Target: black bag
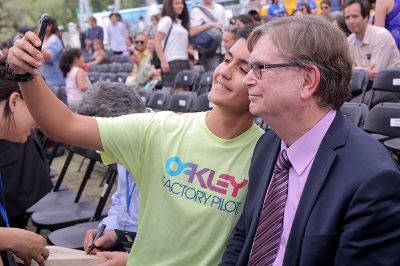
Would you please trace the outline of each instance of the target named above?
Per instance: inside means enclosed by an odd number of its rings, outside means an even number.
[[[156,69],[161,69],[161,62],[155,49],[153,51],[152,60],[151,58],[151,63],[155,68]],[[166,47],[169,36],[173,25],[173,21],[166,37],[165,44],[164,42],[163,52],[164,52]]]
[[[213,55],[221,44],[222,38],[223,33],[221,29],[213,27],[209,29],[202,32],[191,38],[192,43],[202,56],[203,55]],[[194,8],[198,8],[213,22],[217,22],[217,20],[210,11],[201,6],[197,6]]]

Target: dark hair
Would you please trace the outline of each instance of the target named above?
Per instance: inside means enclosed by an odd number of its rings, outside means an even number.
[[[236,40],[243,38],[243,39],[247,40],[251,33],[256,27],[258,25],[252,24],[248,24],[250,25],[247,25],[243,28],[239,29],[239,30],[235,36],[237,36]]]
[[[62,44],[63,48],[64,46],[64,44],[62,38],[62,34],[58,27],[56,20],[52,17],[49,17],[48,22],[48,27],[49,25],[53,26],[51,28],[50,35],[51,35],[55,34],[60,40]]]
[[[251,10],[247,13],[252,17],[254,23],[258,24],[262,23],[262,16],[255,10]]]
[[[6,78],[5,78],[4,74],[0,74],[0,102],[1,102],[5,101],[6,103],[4,107],[4,111],[3,114],[4,118],[8,120],[8,129],[12,120],[15,124],[15,122],[8,103],[12,93],[16,92],[19,93],[22,97],[18,83],[14,81],[11,81]],[[1,73],[4,73],[5,66],[5,62],[4,59],[0,61],[0,68],[2,69]]]
[[[344,9],[353,4],[359,4],[361,9],[361,14],[363,18],[368,17],[369,17],[370,13],[370,3],[368,1],[364,0],[349,0],[344,3],[343,12],[344,10]]]
[[[157,15],[152,15],[151,18],[152,20],[153,18],[157,20],[158,23],[159,19],[159,16]]]
[[[330,0],[322,0],[320,3],[320,5],[325,4],[331,7],[332,5]]]
[[[310,5],[309,5],[306,3],[301,3],[299,6],[299,10],[300,8],[300,7],[304,7],[306,9],[307,13],[308,14],[312,14],[312,11]]]
[[[252,18],[253,17],[247,14],[242,14],[244,15],[240,15],[236,18],[236,22],[238,20],[244,24],[246,25],[253,24],[254,24],[254,22]]]
[[[96,23],[97,23],[97,19],[93,16],[92,16],[87,19],[90,20],[91,20],[95,22]]]
[[[189,31],[189,23],[190,19],[188,9],[184,0],[182,0],[184,7],[184,8],[181,14],[179,15],[176,14],[173,8],[173,0],[164,0],[162,9],[161,14],[162,17],[167,16],[169,16],[172,20],[174,23],[178,17],[182,21],[182,25],[185,29]]]
[[[116,17],[120,22],[122,19],[122,18],[120,14],[118,13],[111,13],[109,16],[110,20],[112,16],[116,16]]]
[[[62,72],[64,77],[66,77],[69,72],[70,71],[75,59],[79,58],[82,54],[81,50],[76,48],[72,48],[62,53],[60,60],[60,68]]]
[[[337,15],[334,20],[335,21],[336,21],[340,28],[345,34],[347,36],[349,36],[351,33],[351,31],[349,30],[345,21],[345,19],[343,15]]]

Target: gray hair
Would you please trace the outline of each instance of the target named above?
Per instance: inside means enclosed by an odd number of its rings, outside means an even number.
[[[80,114],[89,116],[106,117],[113,117],[128,114],[145,112],[145,105],[141,99],[135,91],[133,87],[121,83],[100,81],[92,85],[92,87],[84,93],[82,100],[77,111]]]
[[[250,53],[261,37],[267,34],[279,53],[291,63],[296,63],[306,69],[313,65],[317,67],[320,73],[320,81],[315,94],[318,103],[321,108],[327,107],[337,109],[349,98],[350,94],[349,86],[352,70],[352,64],[347,41],[345,34],[331,25],[327,20],[313,15],[304,15],[300,16],[281,17],[268,23],[262,25],[256,28],[249,37],[248,46]]]

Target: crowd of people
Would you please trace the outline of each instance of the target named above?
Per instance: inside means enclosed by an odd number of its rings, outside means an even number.
[[[371,4],[368,0],[321,1],[319,6],[312,0],[300,0],[290,16],[282,0],[272,0],[266,18],[254,11],[227,19],[223,6],[211,0],[204,0],[190,12],[183,0],[164,0],[160,18],[152,15],[150,28],[141,17],[136,36],[129,36],[120,14],[112,12],[107,30],[109,51],[104,50],[104,31],[92,16],[89,20],[90,27],[80,48],[65,48],[55,19],[51,17],[41,52],[36,49],[42,44],[34,32],[23,32],[1,63],[0,90],[0,220],[5,228],[0,228],[0,249],[4,264],[11,263],[10,251],[28,263],[32,258],[43,266],[48,254],[43,237],[17,227],[19,209],[34,203],[52,187],[42,178],[40,191],[19,205],[11,204],[13,191],[6,193],[16,169],[27,167],[16,158],[12,165],[2,162],[15,153],[39,162],[32,171],[49,174],[47,163],[40,151],[12,146],[10,142],[31,143],[31,130],[37,126],[52,140],[100,151],[104,164],[118,163],[118,190],[114,193],[108,215],[100,224],[107,225],[104,234],[96,240],[92,253],[107,260],[103,265],[340,265],[400,265],[400,257],[397,252],[400,241],[400,168],[382,145],[344,117],[339,109],[345,101],[371,102],[371,89],[363,95],[351,95],[349,85],[353,69],[365,69],[370,88],[378,73],[388,68],[400,67],[398,24],[400,1],[375,1],[375,14],[371,17]],[[159,79],[163,87],[174,88],[174,79],[179,71],[193,68],[196,64],[201,66],[199,71],[213,71],[212,87],[207,96],[214,107],[208,112],[178,114],[171,112],[148,112],[133,88],[139,89],[150,80]],[[106,63],[112,56],[127,56],[133,66],[125,84],[102,82],[91,84],[86,71],[95,65]],[[370,106],[385,101],[400,102],[399,93],[376,93]],[[86,233],[83,246],[86,251],[93,242],[97,229],[93,228]],[[270,127],[265,131],[253,122],[255,115],[264,120]],[[15,219],[11,224],[8,213],[15,213]],[[132,241],[126,246],[127,233]]]

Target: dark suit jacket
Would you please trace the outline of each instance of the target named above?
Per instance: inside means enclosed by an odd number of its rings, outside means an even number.
[[[285,253],[283,266],[317,266],[340,265],[352,266],[379,265],[400,265],[400,173],[398,168],[382,145],[357,128],[346,118],[339,111],[319,148],[305,185],[291,229]],[[273,131],[268,131],[258,142],[253,156],[249,175],[250,179],[248,192],[243,213],[223,257],[221,265],[246,265],[248,260],[259,219],[262,205],[280,147],[280,140]]]

